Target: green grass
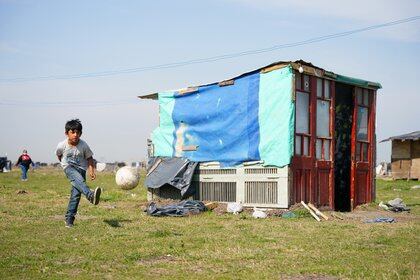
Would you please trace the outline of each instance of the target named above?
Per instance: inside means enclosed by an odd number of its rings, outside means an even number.
[[[419,217],[420,190],[414,190],[410,187],[420,182],[394,181],[377,181],[377,201],[401,197],[412,209],[411,213],[392,214],[398,221],[393,224],[365,224],[362,218],[355,218],[348,213],[346,220],[335,220],[319,223],[306,215],[296,219],[284,219],[276,217],[256,221],[246,213],[239,215],[218,215],[212,212],[181,218],[158,218],[146,216],[140,206],[146,202],[146,192],[142,185],[129,192],[116,188],[113,173],[98,173],[98,179],[91,185],[104,187],[103,200],[98,206],[89,205],[86,199],[82,199],[75,225],[71,230],[64,227],[64,215],[68,201],[69,185],[62,171],[39,170],[29,174],[29,181],[21,182],[17,171],[9,173],[0,173],[0,279],[37,279],[41,278],[68,279],[140,279],[145,278],[180,279],[271,279],[318,276],[357,279],[419,279]],[[384,217],[392,213],[378,212],[377,207],[372,204],[363,208],[360,213],[376,211]],[[26,190],[28,194],[16,194],[20,190]]]

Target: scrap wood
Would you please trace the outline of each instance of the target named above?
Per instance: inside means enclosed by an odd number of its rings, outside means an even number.
[[[345,218],[340,215],[334,212],[332,212],[331,215],[332,216],[341,220],[345,220],[343,219]]]
[[[301,201],[301,203],[309,212],[318,222],[322,220],[316,215],[314,211],[312,211],[312,209],[307,206],[309,205],[306,205],[304,201]]]
[[[327,217],[329,216],[327,216],[324,214],[311,203],[306,204],[319,216],[320,216],[326,220],[330,219]]]
[[[219,203],[218,205],[218,202],[207,202],[209,203],[205,203],[205,205],[207,209],[208,210],[212,210],[218,207]]]

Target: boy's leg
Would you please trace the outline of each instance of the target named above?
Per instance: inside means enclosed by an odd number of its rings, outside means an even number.
[[[20,166],[22,174],[21,177],[22,180],[26,180],[27,178],[27,174],[26,174],[27,172],[26,167],[24,165],[20,164],[19,166]]]
[[[79,192],[84,194],[88,200],[91,200],[93,196],[93,193],[86,184],[84,176],[86,174],[82,171],[80,171],[75,168],[71,166],[68,166],[64,171],[72,186],[78,190]]]
[[[70,198],[66,215],[66,224],[71,226],[73,224],[80,200],[81,196],[81,192],[77,189],[78,188],[72,187],[71,191]]]

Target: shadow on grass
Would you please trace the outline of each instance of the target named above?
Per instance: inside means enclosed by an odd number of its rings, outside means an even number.
[[[406,206],[410,207],[419,206],[420,204],[420,203],[407,203]]]
[[[122,227],[121,223],[126,222],[130,222],[133,220],[121,219],[105,219],[104,222],[108,224],[110,226],[116,228]]]
[[[181,236],[184,234],[176,232],[169,230],[156,230],[158,231],[149,232],[148,236],[151,237],[157,238],[161,237],[176,236]]]

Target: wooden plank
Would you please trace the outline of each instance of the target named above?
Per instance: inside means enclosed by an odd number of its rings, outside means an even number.
[[[309,208],[310,208],[319,216],[320,216],[326,220],[330,219],[327,217],[329,216],[327,216],[324,214],[311,203],[308,203]]]
[[[393,160],[404,159],[408,159],[412,158],[410,156],[411,151],[410,142],[412,141],[407,141],[393,140],[392,143],[392,152],[391,157],[393,162]]]
[[[309,205],[306,205],[304,201],[301,201],[301,203],[309,212],[319,223],[321,220],[315,213],[315,212],[311,210],[308,206]]]
[[[195,92],[198,91],[198,87],[187,87],[189,88],[179,90],[178,93],[178,94],[183,95],[190,94]]]
[[[234,80],[232,79],[230,80],[226,80],[221,82],[220,81],[218,85],[221,87],[225,86],[234,85]]]
[[[402,160],[393,160],[391,164],[391,172],[393,179],[404,179],[409,178],[411,166],[411,160],[409,159],[404,160],[400,159]]]
[[[182,146],[182,151],[196,151],[198,149],[198,145],[190,145],[186,146]]]
[[[208,210],[212,210],[218,207],[219,203],[217,202],[209,202],[205,204],[205,205]]]
[[[279,69],[283,68],[288,65],[290,64],[276,64],[278,65],[274,65],[270,67],[268,67],[261,69],[260,73],[266,73]]]
[[[341,220],[344,220],[344,218],[340,215],[338,213],[332,212],[331,215],[332,216]]]
[[[416,179],[420,180],[420,158],[413,158],[412,161],[411,170],[410,174],[412,179]]]
[[[415,140],[417,141],[412,141],[412,158],[420,159],[420,140]]]

